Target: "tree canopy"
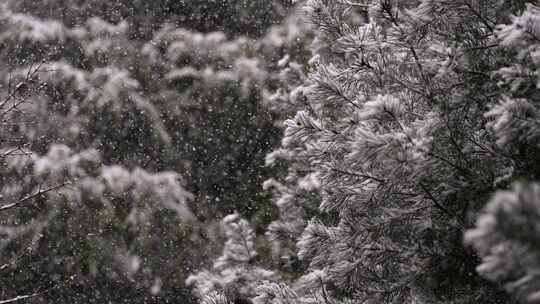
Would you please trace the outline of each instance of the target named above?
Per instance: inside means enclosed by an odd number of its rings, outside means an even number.
[[[32,302],[145,303],[199,302],[204,304],[473,303],[536,303],[540,301],[538,230],[540,209],[539,107],[540,9],[535,1],[461,0],[380,0],[232,1],[226,0],[158,1],[7,1],[0,6],[0,119],[0,303],[25,299]]]

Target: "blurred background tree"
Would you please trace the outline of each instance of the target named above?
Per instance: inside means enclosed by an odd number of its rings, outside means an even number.
[[[13,123],[0,131],[2,152],[17,148],[25,153],[2,158],[2,205],[56,185],[69,183],[4,212],[1,217],[0,260],[9,264],[0,275],[0,299],[49,290],[30,301],[66,303],[78,302],[189,302],[189,293],[183,282],[193,269],[208,265],[221,248],[220,217],[235,211],[254,220],[256,230],[266,226],[274,212],[261,183],[280,168],[264,167],[264,157],[279,140],[283,110],[270,106],[281,84],[280,64],[287,53],[298,71],[308,56],[305,47],[309,34],[295,18],[287,16],[295,12],[287,1],[97,1],[9,1],[0,5],[0,72],[3,76],[1,90],[7,97],[11,84],[25,78],[29,66],[45,62],[31,81],[42,89],[11,115]]]

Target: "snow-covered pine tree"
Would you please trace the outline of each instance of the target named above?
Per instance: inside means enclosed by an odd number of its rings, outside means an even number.
[[[274,292],[261,303],[281,303],[287,300],[293,303],[504,303],[513,302],[496,286],[474,274],[478,259],[462,245],[462,234],[493,191],[525,173],[516,174],[516,164],[530,164],[519,168],[535,168],[524,144],[513,154],[500,146],[500,133],[509,132],[502,123],[517,124],[515,119],[493,122],[500,101],[509,89],[494,76],[509,71],[505,68],[508,58],[514,58],[516,50],[502,39],[498,25],[509,22],[511,13],[517,13],[524,9],[524,2],[478,1],[415,1],[381,0],[369,1],[311,0],[306,3],[307,14],[318,30],[313,47],[312,71],[303,91],[309,106],[287,122],[283,146],[295,148],[293,162],[308,169],[317,179],[315,190],[323,198],[318,210],[324,213],[310,220],[296,244],[299,258],[307,265],[307,272],[286,287],[294,292],[294,296],[277,296],[287,288],[269,284],[261,287]],[[313,205],[312,201],[295,196],[297,206],[304,208]],[[299,220],[283,217],[282,227],[295,227]],[[506,80],[512,84],[521,80],[507,73]],[[280,201],[286,201],[288,191],[281,191]],[[517,58],[529,57],[528,50]]]
[[[196,295],[200,298],[203,303],[215,301],[216,303],[220,303],[228,299],[255,297],[256,293],[256,288],[265,281],[275,281],[277,278],[277,274],[258,266],[258,254],[256,250],[255,237],[255,232],[250,226],[247,220],[241,218],[237,212],[226,216],[222,221],[222,226],[227,239],[221,255],[215,261],[211,270],[202,270],[188,277],[187,284],[193,286]]]
[[[510,53],[502,67],[493,73],[503,94],[486,115],[490,119],[488,125],[498,146],[511,161],[506,174],[498,179],[502,189],[513,183],[512,189],[496,192],[477,220],[476,227],[467,231],[465,241],[474,248],[482,259],[477,269],[481,275],[493,281],[503,283],[508,291],[516,295],[522,303],[538,303],[540,299],[540,257],[538,236],[540,224],[540,194],[538,181],[540,177],[539,159],[540,119],[539,79],[540,63],[540,7],[530,4],[521,12],[517,12],[510,22],[496,27],[496,35],[501,46],[507,49]]]
[[[279,268],[281,272],[293,277],[301,273],[301,266],[297,259],[294,245],[307,223],[307,218],[318,212],[317,207],[320,201],[316,189],[320,186],[317,178],[306,159],[300,147],[291,145],[286,147],[281,146],[267,155],[265,160],[266,166],[278,168],[274,176],[264,182],[263,187],[266,191],[271,192],[273,197],[273,203],[279,214],[278,218],[271,223],[267,229],[266,237],[270,239],[271,252],[275,262],[273,266]],[[303,84],[307,80],[306,69],[310,55],[309,46],[314,34],[313,27],[302,18],[297,18],[302,12],[302,6],[298,5],[294,12],[285,20],[284,24],[272,28],[262,42],[266,45],[282,45],[284,48],[275,68],[280,69],[276,84],[277,88],[265,95],[265,105],[277,115],[275,121],[280,124],[280,128],[284,128],[283,121],[307,105],[307,101],[302,92],[304,88]],[[313,200],[312,204],[304,204],[309,200]]]

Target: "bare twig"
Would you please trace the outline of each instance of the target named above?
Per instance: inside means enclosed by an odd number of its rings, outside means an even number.
[[[72,276],[64,281],[57,284],[49,288],[44,289],[33,293],[32,294],[20,295],[10,299],[4,300],[0,300],[0,304],[4,304],[17,302],[20,301],[25,300],[43,295],[53,290],[66,285],[76,277]]]
[[[455,215],[451,213],[451,212],[441,205],[433,195],[427,188],[426,186],[421,183],[419,183],[419,184],[422,189],[427,195],[427,196],[433,203],[436,207],[448,215],[452,217]]]
[[[18,263],[22,258],[31,253],[33,249],[39,241],[41,239],[42,235],[40,234],[24,249],[24,251],[17,256],[12,259],[8,262],[2,265],[0,265],[0,271],[2,271]]]
[[[21,199],[16,202],[2,206],[0,208],[0,212],[15,208],[16,207],[34,198],[49,192],[52,191],[56,190],[70,184],[70,182],[65,182],[48,188],[43,190],[39,190],[35,193],[27,196]]]
[[[45,292],[38,292],[31,294],[18,296],[14,298],[0,301],[0,304],[3,304],[16,302],[31,298],[39,296],[47,292],[48,291],[43,291]]]
[[[20,260],[29,252],[31,247],[30,247],[25,250],[25,251],[9,262],[5,264],[1,265],[0,266],[0,271],[2,271],[14,265]]]
[[[12,155],[30,155],[33,153],[26,151],[24,151],[22,147],[19,146],[4,152],[5,153],[0,154],[0,158],[5,158]]]
[[[29,67],[24,79],[14,86],[11,73],[9,76],[7,96],[0,102],[0,110],[3,110],[0,114],[0,118],[5,116],[10,112],[15,110],[22,104],[28,100],[28,96],[25,94],[27,91],[30,85],[36,78],[35,76],[39,73],[45,61],[41,61],[36,67],[32,63]],[[6,110],[5,107],[11,103],[11,105]],[[42,89],[43,85],[40,85],[38,89]]]

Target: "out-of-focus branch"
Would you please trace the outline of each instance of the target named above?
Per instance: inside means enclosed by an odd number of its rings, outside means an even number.
[[[0,118],[4,123],[5,116],[9,113],[15,110],[22,104],[28,101],[28,97],[30,96],[29,92],[39,90],[43,88],[44,84],[39,84],[35,90],[31,90],[31,87],[35,82],[38,78],[37,76],[45,62],[41,61],[38,65],[34,67],[33,64],[30,65],[24,79],[19,82],[15,85],[13,85],[11,75],[8,84],[8,89],[7,96],[0,101]]]
[[[11,303],[24,300],[27,299],[39,296],[47,292],[48,291],[43,291],[45,292],[39,292],[31,294],[18,296],[14,298],[5,300],[1,300],[0,303],[1,304]]]
[[[17,296],[13,298],[5,300],[0,300],[0,304],[4,304],[17,302],[20,301],[25,300],[43,295],[55,289],[66,285],[76,277],[74,275],[66,280],[55,285],[49,288],[35,292],[31,294],[29,294]]]
[[[27,196],[13,203],[1,206],[0,207],[0,212],[15,208],[16,207],[34,198],[44,194],[48,192],[53,191],[68,185],[71,183],[69,182],[65,182],[42,190],[40,189],[35,193]]]
[[[5,158],[9,156],[18,155],[31,155],[32,153],[28,151],[26,151],[21,147],[15,147],[15,148],[8,150],[0,154],[0,159],[3,158]]]
[[[39,235],[38,238],[34,239],[29,246],[26,247],[23,252],[18,255],[12,259],[8,262],[2,265],[0,265],[0,272],[1,272],[16,264],[27,255],[30,254],[37,243],[41,238],[42,235]]]

